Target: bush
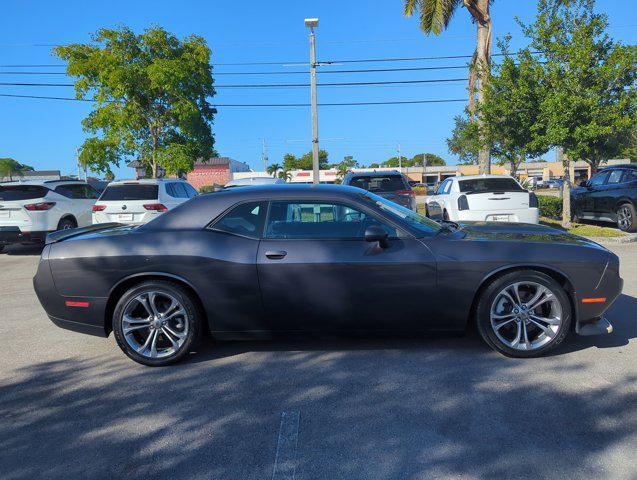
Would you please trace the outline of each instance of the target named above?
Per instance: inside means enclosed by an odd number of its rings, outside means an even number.
[[[416,195],[427,195],[427,191],[426,187],[422,187],[418,186],[419,187],[413,187],[413,191],[414,191]]]
[[[540,216],[558,220],[561,220],[562,216],[562,199],[554,196],[538,195],[538,199],[540,214]]]
[[[210,193],[216,191],[216,189],[214,185],[206,185],[199,188],[199,193],[202,194]]]

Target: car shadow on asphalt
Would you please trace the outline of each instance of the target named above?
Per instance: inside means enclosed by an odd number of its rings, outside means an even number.
[[[493,353],[484,342],[473,325],[469,325],[464,336],[443,335],[417,336],[358,335],[334,336],[323,335],[311,337],[296,335],[291,335],[264,340],[234,341],[206,341],[202,343],[197,352],[186,359],[187,362],[197,363],[232,357],[252,352],[293,352],[297,351],[312,352],[321,351],[326,352],[380,350],[410,351],[423,353],[443,351],[460,355],[467,354],[485,354]],[[637,299],[631,296],[622,294],[609,310],[607,316],[614,329],[612,335],[580,336],[572,332],[561,346],[546,356],[558,356],[591,348],[613,348],[628,345],[631,339],[637,338]]]

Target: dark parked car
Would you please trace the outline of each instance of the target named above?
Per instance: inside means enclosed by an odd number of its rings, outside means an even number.
[[[219,339],[235,339],[292,332],[337,332],[360,331],[393,332],[463,332],[474,318],[484,340],[495,350],[514,357],[538,357],[559,345],[571,330],[584,335],[610,332],[612,328],[602,315],[622,291],[618,256],[591,241],[540,225],[481,223],[462,225],[451,222],[438,223],[376,195],[357,188],[338,186],[279,185],[234,189],[198,196],[142,226],[100,225],[50,234],[33,283],[38,296],[51,321],[63,328],[106,337],[112,330],[120,347],[133,360],[148,365],[162,365],[179,360],[191,350],[206,329]]]
[[[594,175],[591,179],[572,191],[572,212],[575,220],[582,219],[605,221],[616,223],[619,229],[626,232],[637,232],[637,165],[622,165],[602,169]]]
[[[345,176],[342,183],[344,185],[356,187],[369,191],[412,210],[416,211],[416,203],[415,194],[407,177],[397,171],[385,171],[383,172],[348,172]]]

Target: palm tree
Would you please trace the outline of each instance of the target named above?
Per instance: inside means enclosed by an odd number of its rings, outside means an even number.
[[[287,170],[280,170],[277,175],[278,177],[279,178],[285,180],[286,182],[292,178],[292,174]]]
[[[280,165],[275,163],[276,164],[272,164],[267,167],[267,173],[273,176],[276,176],[276,172],[280,170],[281,168],[281,166]]]
[[[13,176],[22,176],[24,171],[33,171],[33,168],[27,165],[24,165],[11,158],[0,158],[0,179],[8,177],[9,181],[13,181]]]
[[[477,42],[471,63],[468,88],[469,92],[469,103],[468,108],[471,120],[475,119],[476,106],[475,95],[477,82],[477,88],[478,104],[483,100],[490,71],[490,63],[492,39],[491,30],[492,24],[489,9],[492,0],[404,0],[404,14],[411,17],[417,9],[420,13],[420,28],[427,35],[431,34],[440,35],[447,27],[455,11],[461,7],[465,7],[469,12],[473,21],[477,26]],[[490,149],[486,146],[480,149],[478,156],[478,162],[481,173],[490,173]],[[479,115],[477,121],[481,126],[481,120]]]

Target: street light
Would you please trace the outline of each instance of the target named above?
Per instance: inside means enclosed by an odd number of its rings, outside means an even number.
[[[319,169],[319,150],[318,127],[317,100],[316,73],[316,62],[315,41],[314,28],[318,27],[319,22],[318,18],[305,18],[305,26],[310,28],[310,62],[311,84],[311,99],[312,121],[312,147],[313,169],[313,184],[318,184],[320,172]]]

